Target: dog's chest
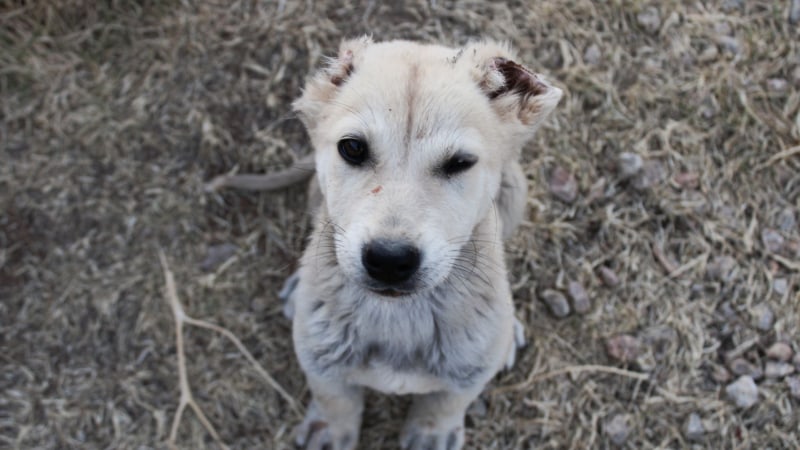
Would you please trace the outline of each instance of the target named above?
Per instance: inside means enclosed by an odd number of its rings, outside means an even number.
[[[489,369],[486,352],[492,340],[490,324],[475,325],[481,321],[486,322],[491,315],[489,305],[481,305],[487,312],[476,307],[473,312],[451,311],[446,308],[439,308],[423,299],[408,300],[405,304],[377,299],[365,299],[348,307],[335,307],[331,305],[320,305],[311,315],[312,356],[318,369],[324,372],[335,371],[357,384],[392,393],[426,392],[456,387],[468,387],[484,377]]]

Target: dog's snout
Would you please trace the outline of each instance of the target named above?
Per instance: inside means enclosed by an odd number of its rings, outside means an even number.
[[[383,239],[377,239],[368,243],[364,248],[362,254],[362,263],[370,277],[383,283],[392,284],[400,283],[409,280],[419,267],[421,259],[419,249],[406,241],[398,241]]]

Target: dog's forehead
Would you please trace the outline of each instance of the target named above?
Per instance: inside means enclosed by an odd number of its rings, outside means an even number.
[[[414,143],[425,142],[442,146],[456,146],[462,141],[474,139],[495,128],[494,117],[488,100],[467,71],[452,62],[459,55],[457,50],[444,47],[413,44],[399,45],[392,43],[386,46],[376,45],[368,50],[348,81],[343,87],[335,105],[345,110],[334,116],[347,128],[357,128],[346,132],[364,134],[369,138],[394,140],[393,144],[408,148]]]

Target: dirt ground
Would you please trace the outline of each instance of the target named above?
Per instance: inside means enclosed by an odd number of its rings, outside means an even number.
[[[175,328],[157,252],[164,250],[187,314],[228,328],[299,405],[309,398],[276,293],[295,266],[309,228],[302,185],[278,193],[203,192],[204,182],[227,171],[265,172],[288,166],[310,150],[302,128],[289,109],[307,75],[335,53],[340,39],[370,33],[377,39],[409,38],[459,45],[480,35],[508,40],[519,49],[522,61],[557,82],[567,93],[554,116],[524,151],[524,166],[530,181],[530,216],[507,247],[515,300],[531,341],[514,370],[499,375],[468,414],[467,440],[470,449],[707,448],[744,449],[800,449],[800,362],[800,280],[800,40],[800,6],[784,0],[638,1],[372,1],[4,0],[0,8],[0,448],[165,448],[179,398]],[[185,328],[188,377],[199,405],[230,449],[288,449],[299,416],[227,339],[209,329]],[[408,399],[369,396],[361,449],[395,448]],[[190,410],[179,425],[178,448],[219,448]],[[565,295],[574,311],[563,314]]]

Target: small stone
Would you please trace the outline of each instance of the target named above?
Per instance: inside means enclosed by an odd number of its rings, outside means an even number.
[[[591,303],[588,294],[581,283],[574,281],[570,281],[567,288],[569,296],[572,300],[573,307],[578,314],[586,314],[591,308]]]
[[[659,161],[651,160],[643,163],[643,170],[633,179],[633,187],[638,190],[644,190],[656,185],[663,181],[665,176],[663,166]]]
[[[727,255],[715,257],[707,267],[707,275],[712,279],[725,282],[731,281],[735,274],[735,270],[737,266],[736,260],[730,256]]]
[[[611,288],[615,287],[619,285],[620,281],[616,273],[610,268],[606,266],[601,266],[599,270],[601,278],[606,285]]]
[[[769,91],[779,93],[786,91],[788,87],[788,81],[782,78],[771,78],[767,80],[767,87]]]
[[[777,295],[783,296],[787,292],[788,288],[788,282],[786,278],[775,278],[773,281],[773,290]]]
[[[605,177],[601,177],[591,185],[586,200],[587,204],[592,204],[596,200],[604,197],[606,188],[607,181]]]
[[[601,56],[601,52],[599,46],[595,44],[591,44],[585,51],[583,56],[584,62],[590,65],[594,66],[599,65]]]
[[[572,173],[560,166],[558,166],[552,171],[549,182],[549,190],[558,199],[566,203],[572,203],[576,199],[578,190],[577,183]]]
[[[796,376],[786,377],[785,381],[790,390],[790,395],[796,399],[800,399],[800,377]]]
[[[790,6],[788,20],[790,24],[794,25],[800,22],[800,0],[792,0]]]
[[[793,373],[794,373],[795,369],[793,365],[789,363],[785,362],[775,361],[768,361],[765,366],[765,370],[764,373],[767,378],[782,378]]]
[[[716,38],[717,43],[722,46],[725,51],[733,55],[738,55],[740,52],[741,46],[739,42],[735,37],[723,35],[721,35]]]
[[[720,35],[731,35],[733,34],[733,30],[729,23],[727,22],[722,21],[715,24],[714,25],[714,32]]]
[[[712,379],[719,383],[728,383],[731,379],[731,375],[729,371],[723,366],[719,365],[714,365],[711,375]]]
[[[558,318],[563,318],[569,315],[570,311],[570,306],[565,296],[557,290],[546,289],[540,295],[541,299],[545,302],[553,315]]]
[[[788,361],[792,358],[793,352],[791,346],[786,343],[782,342],[774,342],[766,351],[766,355],[767,357],[775,360],[784,362]]]
[[[648,7],[637,15],[637,21],[646,31],[650,33],[654,33],[658,31],[661,25],[661,20],[659,11],[654,7]]]
[[[706,63],[714,61],[718,58],[719,54],[718,49],[716,45],[710,44],[705,47],[698,56],[698,60],[702,63]]]
[[[729,367],[732,373],[738,376],[746,375],[754,379],[759,379],[763,377],[763,372],[761,368],[743,358],[736,358],[729,362]]]
[[[746,375],[743,375],[734,382],[726,386],[725,391],[729,399],[735,403],[739,408],[748,408],[754,405],[758,402],[758,388],[752,378]]]
[[[758,329],[763,331],[767,331],[771,330],[774,324],[775,317],[773,312],[769,306],[763,303],[754,307],[753,313],[753,317],[755,321],[755,325]]]
[[[236,253],[238,249],[236,245],[229,243],[222,243],[224,244],[213,245],[209,246],[206,251],[206,254],[203,260],[200,264],[200,268],[205,272],[212,272]]]
[[[762,242],[766,250],[772,253],[780,253],[783,248],[784,244],[784,239],[782,235],[774,229],[766,228],[762,231],[761,236]]]
[[[797,223],[795,215],[793,210],[789,208],[784,208],[786,209],[782,210],[778,217],[778,226],[780,230],[787,233],[792,231],[796,229]]]
[[[481,397],[479,397],[470,405],[467,411],[467,414],[473,417],[483,418],[486,417],[488,410],[485,400]]]
[[[254,297],[251,301],[251,310],[257,313],[261,313],[267,310],[271,304],[265,297],[260,296]]]
[[[736,9],[742,9],[744,5],[744,0],[724,0],[721,5],[722,11],[727,12],[731,12]]]
[[[620,175],[627,178],[636,175],[642,169],[644,162],[641,156],[635,153],[629,152],[621,152],[618,157],[618,168]]]
[[[792,359],[792,362],[795,367],[799,372],[800,370],[800,352],[797,352]]]
[[[697,189],[699,186],[699,174],[692,172],[680,172],[672,177],[674,183],[679,187],[683,189]]]
[[[634,361],[641,353],[642,349],[641,343],[636,337],[626,334],[620,334],[607,339],[606,342],[606,351],[611,358],[620,362],[627,363]]]
[[[603,428],[603,432],[611,441],[613,443],[618,446],[622,446],[627,440],[630,433],[630,417],[625,414],[616,414],[609,420],[605,424]]]
[[[700,417],[697,413],[691,413],[684,423],[683,429],[683,433],[686,438],[691,441],[696,441],[701,440],[704,434],[705,430]]]

